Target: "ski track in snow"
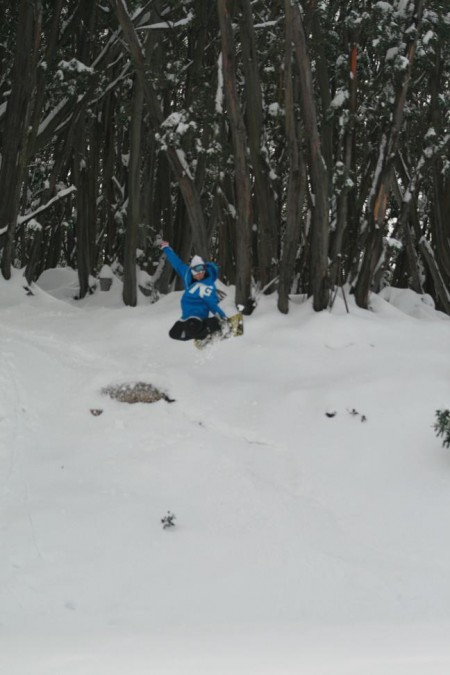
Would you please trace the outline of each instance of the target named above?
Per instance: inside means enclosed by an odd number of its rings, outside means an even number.
[[[4,480],[2,486],[5,507],[12,500],[17,492],[21,495],[20,502],[25,515],[34,549],[39,558],[43,558],[36,536],[36,531],[30,504],[30,490],[23,456],[24,450],[33,434],[33,426],[28,417],[28,412],[30,408],[28,391],[21,384],[22,380],[15,360],[16,352],[11,349],[12,344],[10,343],[10,350],[3,348],[0,344],[0,350],[2,357],[0,364],[0,389],[7,394],[6,411],[4,418],[6,428],[2,434],[0,446],[4,453],[3,461],[7,466],[6,471],[2,473]],[[16,599],[14,592],[9,589]]]
[[[2,396],[0,418],[0,444],[2,464],[1,470],[1,474],[3,478],[3,489],[5,489],[13,473],[16,457],[19,424],[18,419],[20,406],[23,400],[18,390],[18,380],[12,360],[14,356],[12,352],[7,349],[1,348],[2,357],[0,361],[0,392],[2,392]]]
[[[2,491],[5,504],[19,491],[35,552],[39,559],[44,560],[45,556],[40,549],[34,520],[31,493],[27,471],[28,457],[39,449],[44,449],[52,420],[65,415],[70,405],[70,395],[60,383],[56,385],[54,379],[47,376],[54,372],[72,374],[76,370],[78,383],[81,388],[86,379],[94,379],[103,373],[109,377],[111,372],[118,372],[118,360],[94,352],[87,346],[80,346],[55,337],[50,324],[48,333],[35,331],[28,333],[3,326],[0,341],[0,390],[3,394],[1,404],[0,434]]]

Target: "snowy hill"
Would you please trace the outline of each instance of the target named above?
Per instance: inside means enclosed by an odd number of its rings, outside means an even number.
[[[0,281],[0,672],[9,675],[88,675],[301,673],[305,675],[447,675],[450,671],[450,542],[450,451],[442,447],[432,428],[436,409],[450,407],[450,320],[413,292],[390,289],[372,299],[372,311],[360,310],[349,297],[350,314],[339,297],[331,312],[315,313],[303,298],[293,298],[288,317],[277,313],[275,297],[262,298],[254,314],[246,319],[244,337],[223,342],[200,352],[190,343],[171,342],[166,333],[179,314],[179,294],[173,293],[151,306],[143,296],[137,309],[123,307],[117,278],[108,294],[98,291],[81,302],[73,301],[77,277],[69,270],[51,270],[27,296],[18,271],[10,282]],[[129,405],[101,394],[104,386],[147,381],[176,401]],[[161,519],[170,511],[176,515],[175,527],[163,529]],[[230,314],[234,308],[230,291],[222,306]]]

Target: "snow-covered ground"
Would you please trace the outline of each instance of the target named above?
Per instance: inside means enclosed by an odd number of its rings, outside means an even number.
[[[245,320],[245,335],[198,352],[191,343],[171,342],[166,333],[179,314],[179,294],[174,293],[151,305],[142,297],[136,309],[123,307],[118,279],[108,293],[98,291],[81,302],[73,301],[77,278],[71,270],[46,271],[31,297],[24,292],[21,272],[0,283],[0,673],[7,675],[289,674],[314,675],[449,675],[450,663],[450,450],[442,447],[433,430],[435,410],[450,407],[450,320],[412,292],[389,289],[372,299],[372,311],[361,311],[349,297],[350,314],[339,296],[331,312],[314,313],[309,302],[293,297],[288,317],[277,313],[275,296],[261,298],[255,313]],[[176,402],[128,405],[101,395],[104,386],[145,381],[163,389]],[[170,510],[176,517],[174,528],[163,529],[161,521]],[[233,313],[232,291],[222,306]]]

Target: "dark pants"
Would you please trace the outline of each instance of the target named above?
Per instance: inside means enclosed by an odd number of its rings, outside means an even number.
[[[177,321],[172,327],[169,332],[169,336],[173,339],[184,341],[194,339],[204,339],[209,335],[220,330],[220,323],[218,317],[212,317],[204,320],[197,318],[192,318]]]

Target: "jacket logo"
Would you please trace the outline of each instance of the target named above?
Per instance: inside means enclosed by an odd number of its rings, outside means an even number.
[[[199,283],[195,283],[189,290],[190,295],[191,294],[198,294],[201,298],[206,297],[204,296],[209,297],[212,293],[212,288],[203,284]]]

